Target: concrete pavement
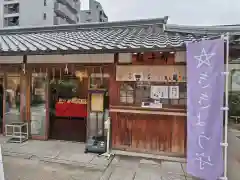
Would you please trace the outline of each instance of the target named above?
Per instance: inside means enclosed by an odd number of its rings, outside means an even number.
[[[30,140],[22,144],[8,143],[6,137],[1,136],[0,139],[2,146],[4,158],[4,167],[7,180],[42,180],[40,179],[49,180],[56,180],[54,179],[63,180],[100,180],[153,180],[157,179],[168,180],[183,180],[190,179],[186,174],[184,167],[185,167],[184,163],[173,162],[169,162],[158,160],[148,160],[140,157],[138,158],[130,158],[126,156],[115,156],[113,160],[112,159],[108,160],[104,157],[100,157],[95,154],[84,154],[84,149],[85,145],[81,143],[77,143],[61,141],[38,141]]]
[[[229,143],[228,150],[228,179],[231,180],[239,180],[240,178],[240,138],[238,138],[238,136],[240,137],[240,131],[238,130],[230,129],[228,132],[228,145]]]
[[[110,166],[104,172],[99,170],[82,168],[70,165],[39,161],[38,159],[25,159],[17,157],[4,156],[4,162],[5,174],[6,180],[190,180],[192,179],[185,174],[184,168],[181,163],[171,162],[165,162],[143,159],[139,158],[119,157],[118,156],[114,158]]]
[[[49,163],[43,162],[36,159],[26,159],[14,157],[6,156],[5,155],[4,160],[5,180],[99,180],[102,174],[102,171],[97,170],[87,169],[77,168],[76,166],[66,165],[67,164]]]
[[[26,159],[32,159],[32,160],[36,159],[43,162],[47,162],[63,164],[69,165],[96,170],[104,171],[112,159],[109,160],[104,157],[100,157],[96,154],[90,154],[92,153],[84,154],[85,144],[81,143],[61,141],[51,141],[53,140],[45,141],[40,141],[30,140],[26,142],[21,144],[15,143],[7,143],[7,138],[0,135],[0,142],[2,145],[2,151],[4,156],[19,157]]]
[[[101,180],[193,180],[193,178],[186,174],[186,165],[185,163],[164,161],[158,160],[153,160],[133,157],[121,156],[115,156],[115,157],[110,165],[102,177]]]
[[[116,156],[112,159],[108,160],[95,154],[85,154],[84,149],[85,145],[81,143],[58,141],[36,141],[30,140],[22,144],[6,143],[6,138],[0,135],[0,142],[2,146],[4,158],[4,167],[7,180],[56,180],[192,180],[193,178],[186,174],[186,162],[172,162],[168,161],[147,159],[142,157]],[[229,129],[228,141],[229,145],[228,152],[228,180],[240,180],[240,139],[236,137],[240,135],[240,131]]]

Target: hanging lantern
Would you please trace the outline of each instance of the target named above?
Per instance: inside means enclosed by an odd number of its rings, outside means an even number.
[[[25,75],[26,72],[26,64],[24,62],[23,65],[22,70]]]
[[[103,78],[104,74],[103,73],[103,69],[104,68],[100,67],[100,71],[101,79],[101,83],[100,85],[102,88],[103,84]]]
[[[54,84],[55,82],[55,68],[52,68],[52,81],[51,79],[50,84]]]
[[[60,68],[59,72],[60,70],[60,77],[59,84],[63,83],[62,76],[62,69]]]
[[[47,79],[48,73],[48,69],[46,67],[45,78],[46,79]]]
[[[68,75],[68,64],[66,64],[65,67],[64,71],[66,75],[67,73]]]
[[[74,76],[75,75],[74,70],[74,65],[71,65],[71,75]]]

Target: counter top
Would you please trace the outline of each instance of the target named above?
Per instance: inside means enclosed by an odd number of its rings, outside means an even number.
[[[113,109],[123,109],[134,110],[132,109],[137,110],[141,110],[156,111],[160,111],[175,112],[185,112],[187,111],[186,108],[152,108],[148,107],[132,106],[126,106],[122,105],[118,106],[114,106],[110,105],[110,108]]]
[[[113,112],[126,113],[143,114],[151,114],[162,115],[179,116],[187,116],[186,109],[182,109],[168,108],[150,108],[142,107],[124,106],[110,106],[110,110],[108,111]]]

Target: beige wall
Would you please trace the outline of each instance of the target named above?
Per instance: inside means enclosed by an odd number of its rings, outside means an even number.
[[[19,64],[23,62],[23,56],[0,56],[0,64]]]
[[[75,54],[71,55],[33,55],[28,56],[27,61],[29,63],[113,63],[114,61],[114,54]]]

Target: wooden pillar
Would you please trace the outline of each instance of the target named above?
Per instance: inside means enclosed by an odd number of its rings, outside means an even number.
[[[20,109],[21,119],[24,123],[25,122],[27,121],[26,116],[26,89],[27,91],[26,87],[27,83],[25,82],[27,81],[26,76],[26,65],[27,57],[25,54],[23,57],[23,61],[22,66],[20,70]]]
[[[46,68],[46,75],[47,73],[46,79],[46,83],[47,81],[46,86],[45,92],[46,94],[46,100],[45,104],[46,112],[45,127],[45,135],[44,140],[47,140],[49,138],[50,124],[49,109],[50,111],[49,106],[49,98],[50,90],[49,85],[50,79],[49,81],[50,77],[49,68]]]
[[[118,82],[116,80],[116,67],[119,61],[119,55],[117,52],[114,56],[114,63],[112,67],[111,65],[111,68],[109,82],[109,113],[111,123],[110,126],[110,149],[112,149],[113,145],[113,139],[112,134],[113,136],[112,127],[113,127],[112,124],[113,121],[112,120],[113,115],[110,111],[111,107],[111,105],[116,105],[117,100],[118,102],[119,95],[118,86]]]
[[[2,127],[3,125],[2,129],[2,133],[5,134],[5,127],[6,119],[5,121],[6,117],[5,119],[6,105],[6,95],[7,81],[7,76],[5,72],[4,71],[3,80],[3,120]]]
[[[26,85],[25,83],[26,93],[26,109],[25,113],[26,121],[28,122],[29,128],[29,136],[31,136],[31,84],[32,74],[30,69],[28,69],[25,74],[25,79]]]
[[[116,105],[116,103],[118,100],[119,96],[118,87],[119,83],[116,80],[116,66],[118,62],[118,58],[119,58],[118,54],[115,54],[114,58],[114,62],[113,66],[111,66],[110,76],[109,81],[109,101],[110,105]]]

